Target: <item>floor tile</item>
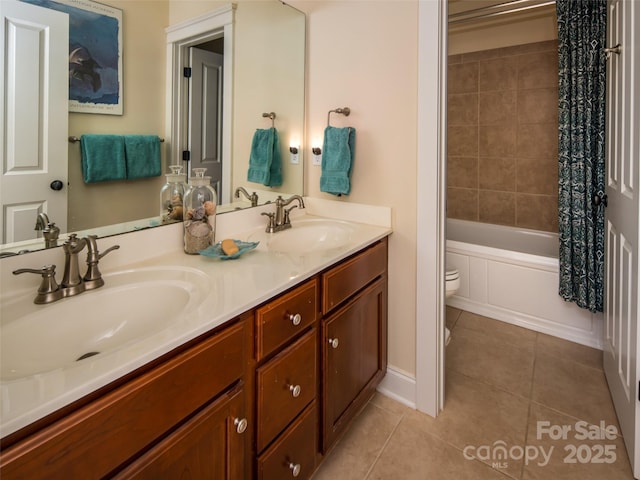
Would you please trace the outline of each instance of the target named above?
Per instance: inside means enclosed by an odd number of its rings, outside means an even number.
[[[532,459],[524,465],[523,479],[530,480],[564,479],[569,480],[634,480],[622,438],[612,435],[606,437],[597,427],[578,424],[576,419],[559,413],[540,405],[533,404],[530,412],[526,451]],[[585,430],[600,436],[592,440],[584,438]]]
[[[502,389],[525,397],[529,397],[531,386],[534,362],[534,347],[528,348],[507,343],[490,336],[464,328],[459,324],[452,335],[451,341],[447,348],[445,362],[447,370],[454,371],[490,384]]]
[[[504,322],[468,312],[463,311],[460,315],[456,327],[463,328],[485,335],[502,342],[528,349],[532,349],[535,347],[537,332]]]
[[[498,443],[523,446],[525,441],[529,400],[449,370],[446,377],[445,398],[445,407],[436,419],[414,411],[407,414],[405,418],[416,419],[415,428],[423,429],[461,450],[467,448],[471,451],[482,450]],[[501,470],[515,478],[519,478],[522,465],[520,461],[513,461],[501,466]],[[479,458],[490,465],[496,460],[490,458]]]
[[[460,315],[462,311],[454,307],[446,306],[446,310],[445,319],[446,327],[452,330],[455,328],[457,322]]]
[[[548,335],[538,333],[535,352],[567,359],[595,368],[602,370],[603,364],[602,351],[597,349]]]
[[[471,459],[465,459],[463,452],[438,438],[428,433],[422,428],[416,428],[417,417],[413,415],[409,417],[404,417],[392,435],[387,445],[366,480],[424,480],[428,479],[449,480],[507,480],[505,476],[481,462]]]
[[[402,417],[398,414],[369,403],[358,416],[348,430],[325,459],[321,469],[313,476],[313,480],[360,480],[366,478],[367,473],[381,452],[392,432]]]
[[[605,377],[602,370],[589,367],[574,361],[539,353],[536,358],[532,395],[531,400],[570,416],[587,421],[594,424],[599,424],[602,420],[608,425],[618,425],[617,420]]]

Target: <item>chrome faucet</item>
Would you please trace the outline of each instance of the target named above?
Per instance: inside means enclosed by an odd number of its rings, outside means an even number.
[[[290,212],[295,208],[305,208],[303,198],[299,195],[294,195],[285,200],[280,195],[276,200],[276,213],[270,213],[264,212],[260,215],[264,215],[269,217],[269,222],[266,231],[268,233],[275,233],[286,229],[291,228],[290,217]],[[295,205],[287,209],[286,206],[295,200],[299,203]]]
[[[55,224],[49,220],[48,216],[44,212],[40,212],[37,217],[36,221],[35,230],[42,231],[45,242],[45,248],[51,248],[57,246],[60,230]]]
[[[252,208],[253,207],[257,206],[258,202],[258,196],[256,192],[252,192],[251,196],[248,193],[243,187],[237,187],[234,193],[234,197],[238,199],[240,198],[240,196],[241,192],[251,203]]]
[[[119,245],[112,246],[100,254],[97,248],[97,237],[93,235],[85,238],[78,238],[76,234],[71,234],[63,246],[65,254],[65,265],[62,283],[58,285],[55,279],[55,265],[47,265],[39,269],[24,268],[13,271],[14,275],[25,273],[33,273],[41,275],[42,279],[33,303],[40,304],[45,304],[54,302],[62,298],[77,295],[86,290],[98,288],[105,284],[97,265],[99,260],[109,252],[119,248]],[[83,249],[87,245],[87,271],[84,277],[81,277],[78,262],[78,255]]]

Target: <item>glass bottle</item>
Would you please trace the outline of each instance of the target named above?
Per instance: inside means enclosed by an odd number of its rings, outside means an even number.
[[[188,186],[184,198],[184,251],[188,254],[198,254],[199,251],[205,249],[209,246],[214,244],[215,234],[215,224],[217,200],[217,196],[215,191],[210,184],[211,177],[205,176],[206,168],[194,168],[193,171],[194,176],[190,177]]]
[[[170,165],[171,173],[165,175],[167,180],[161,189],[160,194],[160,215],[162,224],[172,223],[183,220],[183,205],[186,179],[186,175],[182,173],[182,165]]]

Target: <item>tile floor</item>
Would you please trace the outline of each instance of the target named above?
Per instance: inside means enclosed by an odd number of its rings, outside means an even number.
[[[627,455],[621,438],[598,427],[619,428],[601,365],[600,351],[484,317],[447,307],[447,324],[453,335],[446,352],[446,407],[436,419],[416,411],[377,393],[359,415],[314,476],[312,480],[411,480],[415,479],[462,480],[500,479],[633,480]],[[501,446],[508,452],[503,460],[497,454]],[[586,432],[599,438],[582,439]],[[561,428],[567,432],[561,439]]]

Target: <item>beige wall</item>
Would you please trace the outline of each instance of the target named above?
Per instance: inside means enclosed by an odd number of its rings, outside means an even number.
[[[73,113],[69,113],[69,134],[77,137],[89,133],[120,134],[156,134],[163,137],[165,129],[165,71],[166,43],[164,29],[168,23],[168,1],[154,1],[153,8],[149,8],[149,1],[138,1],[115,0],[108,2],[110,6],[123,9],[123,93],[124,111],[123,116]],[[108,182],[84,185],[81,169],[80,144],[69,144],[69,207],[68,230],[72,231],[123,222],[157,215],[159,207],[159,191],[165,180],[164,176],[132,181]],[[163,165],[167,164],[163,154]]]
[[[393,233],[390,239],[389,278],[389,364],[396,369],[415,375],[416,283],[416,248],[417,88],[417,67],[418,1],[365,2],[354,0],[339,1],[291,1],[293,6],[308,14],[307,107],[307,127],[305,157],[310,160],[310,142],[316,137],[321,137],[326,124],[328,110],[338,107],[351,107],[350,117],[332,114],[332,126],[353,126],[357,131],[351,195],[339,198],[319,192],[320,169],[307,161],[305,191],[307,195],[351,202],[390,206],[393,210]]]

